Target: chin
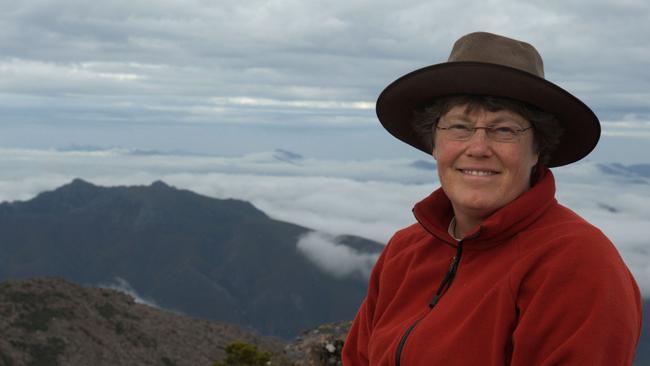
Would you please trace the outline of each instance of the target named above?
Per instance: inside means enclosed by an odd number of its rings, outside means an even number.
[[[500,208],[504,206],[503,205],[499,206],[493,205],[475,205],[473,206],[467,206],[463,209],[467,212],[473,212],[476,217],[486,218],[492,214]]]
[[[488,202],[480,200],[473,201],[461,200],[457,203],[453,203],[455,201],[452,201],[452,205],[453,205],[455,210],[461,209],[460,210],[468,213],[472,212],[472,216],[480,217],[484,218],[490,215],[504,205],[493,202]]]

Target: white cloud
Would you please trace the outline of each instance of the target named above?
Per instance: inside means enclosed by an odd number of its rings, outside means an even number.
[[[78,0],[43,0],[4,4],[0,25],[0,45],[4,51],[0,63],[0,90],[11,99],[12,118],[4,118],[5,124],[21,125],[27,123],[58,124],[62,134],[78,133],[76,126],[65,125],[72,120],[119,131],[126,125],[141,123],[182,125],[189,122],[217,124],[236,123],[289,126],[320,125],[335,118],[328,112],[337,111],[335,127],[352,125],[370,127],[369,120],[375,121],[372,106],[377,95],[391,80],[416,68],[446,59],[453,41],[462,34],[477,30],[493,31],[531,41],[542,51],[550,79],[579,94],[597,109],[617,119],[623,110],[640,110],[648,114],[647,98],[648,80],[638,77],[648,69],[650,46],[648,38],[650,6],[644,2],[582,1],[551,1],[539,4],[509,0],[490,1],[466,0],[452,2],[402,1],[353,2],[338,0],[325,3],[290,1],[209,2],[176,0],[153,2],[141,0],[102,2],[89,7]],[[87,132],[84,139],[116,138],[102,131]],[[457,18],[471,8],[474,16]],[[25,146],[30,138],[12,139]],[[143,133],[143,142],[151,138],[151,134]]]
[[[312,108],[319,109],[361,109],[363,110],[374,109],[376,103],[372,102],[347,102],[335,101],[313,100],[281,100],[264,98],[243,97],[212,98],[216,104],[231,105],[245,106],[278,107]]]
[[[98,63],[59,63],[36,61],[25,59],[9,59],[0,61],[0,76],[3,80],[0,84],[0,89],[6,92],[16,92],[36,94],[50,93],[63,94],[69,93],[90,92],[97,94],[106,93],[107,89],[114,92],[118,89],[126,90],[132,87],[122,84],[147,78],[134,70],[129,70],[129,65],[105,65]]]
[[[181,186],[192,185],[196,191],[213,197],[246,199],[276,219],[292,222],[324,232],[336,235],[353,234],[383,242],[397,229],[410,223],[412,219],[410,208],[413,202],[413,197],[421,197],[431,189],[431,185],[406,185],[398,183],[353,180],[348,178],[279,176],[268,176],[212,173],[204,176],[200,184],[195,174],[169,175],[167,180],[173,184]]]
[[[353,249],[337,242],[333,236],[317,232],[309,232],[301,237],[297,243],[297,248],[308,258],[319,267],[323,270],[337,277],[359,277],[363,279],[368,278],[373,267],[379,255],[377,254],[360,253]]]
[[[632,114],[628,114],[619,120],[615,121],[602,121],[602,134],[606,136],[622,136],[626,137],[647,139],[650,138],[650,118],[646,118]]]
[[[159,308],[158,304],[154,300],[150,298],[144,298],[137,293],[135,289],[130,285],[128,281],[120,277],[115,277],[112,282],[98,284],[99,287],[111,289],[119,291],[133,297],[135,302],[140,304],[144,304],[153,307]]]

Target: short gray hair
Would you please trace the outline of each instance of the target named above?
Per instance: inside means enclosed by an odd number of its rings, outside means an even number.
[[[415,112],[414,128],[424,143],[432,150],[434,146],[436,126],[440,117],[456,106],[466,105],[465,113],[471,113],[477,110],[486,110],[492,112],[503,110],[509,110],[517,113],[531,123],[534,133],[534,147],[539,156],[539,163],[544,166],[549,162],[552,154],[559,143],[563,131],[558,119],[552,114],[538,109],[528,104],[508,98],[472,95],[458,95],[441,98]]]

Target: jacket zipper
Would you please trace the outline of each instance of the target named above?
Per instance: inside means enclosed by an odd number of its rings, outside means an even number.
[[[396,352],[396,357],[395,364],[396,366],[400,366],[401,358],[401,354],[402,352],[407,339],[410,334],[417,325],[424,317],[422,317],[413,323],[406,331],[401,338]]]
[[[429,312],[433,309],[441,298],[448,290],[450,288],[458,268],[462,254],[462,240],[458,242],[456,255],[452,259],[450,266],[438,289],[434,295],[429,305]],[[401,355],[407,340],[409,336],[418,324],[429,313],[427,312],[426,314],[414,322],[404,333],[401,338],[396,351],[395,362],[395,366],[400,366],[401,362]]]

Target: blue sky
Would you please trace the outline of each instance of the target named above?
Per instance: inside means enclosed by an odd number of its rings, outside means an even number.
[[[117,147],[205,153],[230,156],[283,148],[319,158],[350,159],[424,157],[391,137],[379,126],[374,113],[374,101],[383,88],[397,77],[415,69],[445,60],[455,39],[468,32],[484,30],[528,41],[536,46],[544,58],[547,78],[575,94],[593,108],[604,124],[601,144],[589,159],[609,162],[650,163],[645,147],[650,140],[650,21],[650,3],[643,1],[473,1],[283,1],[117,0],[92,4],[79,0],[40,0],[13,2],[3,0],[0,20],[0,148],[54,149],[75,146]]]

